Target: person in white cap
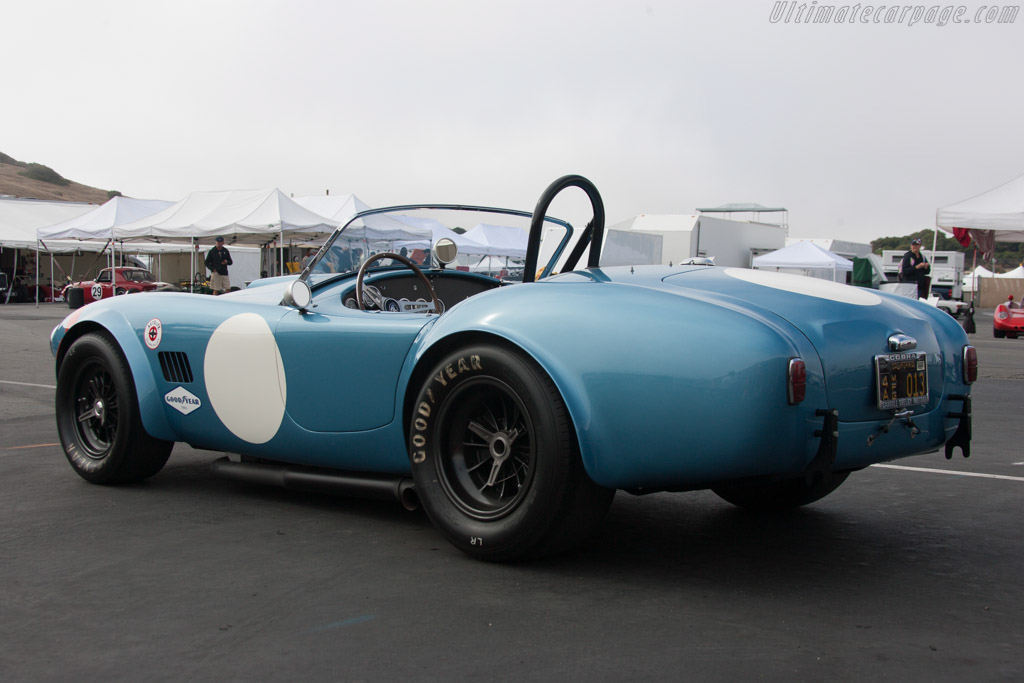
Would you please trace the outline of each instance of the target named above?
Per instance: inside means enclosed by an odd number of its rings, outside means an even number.
[[[918,299],[927,299],[930,281],[929,274],[930,266],[926,258],[921,252],[922,242],[921,238],[915,238],[911,243],[911,249],[903,255],[898,279],[902,282],[913,282],[917,284],[918,294]]]

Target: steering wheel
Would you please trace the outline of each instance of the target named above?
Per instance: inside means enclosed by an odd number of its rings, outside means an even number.
[[[425,286],[431,297],[435,312],[440,313],[441,309],[441,303],[434,289],[429,280],[419,268],[410,260],[406,257],[392,252],[380,252],[367,258],[361,265],[357,275],[355,295],[357,306],[360,310],[368,310],[364,296],[364,277],[371,263],[388,258],[400,262],[415,273]],[[380,302],[376,302],[377,307],[383,309]],[[377,298],[370,294],[370,298]]]

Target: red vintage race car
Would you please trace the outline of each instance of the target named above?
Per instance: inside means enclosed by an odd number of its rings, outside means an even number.
[[[177,287],[169,283],[157,281],[149,270],[136,267],[117,267],[102,269],[94,280],[71,283],[63,290],[64,298],[70,302],[69,291],[73,288],[79,288],[83,290],[84,299],[82,303],[86,304],[106,298],[125,294],[149,291],[178,291]]]
[[[997,338],[1017,338],[1019,334],[1024,333],[1024,306],[1011,295],[1007,301],[998,305],[995,310],[993,324],[993,335]]]

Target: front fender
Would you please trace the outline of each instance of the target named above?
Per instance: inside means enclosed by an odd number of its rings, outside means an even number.
[[[171,441],[178,439],[167,421],[162,396],[158,390],[153,368],[144,349],[143,330],[135,328],[129,320],[118,310],[98,304],[91,304],[72,312],[51,334],[51,348],[56,357],[58,370],[68,349],[75,340],[85,334],[96,331],[103,331],[114,339],[124,356],[130,369],[139,403],[140,413],[146,432],[155,438]]]

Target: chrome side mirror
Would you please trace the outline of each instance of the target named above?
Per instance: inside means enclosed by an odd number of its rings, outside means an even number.
[[[300,311],[305,311],[311,303],[312,297],[311,289],[308,283],[304,280],[296,279],[289,283],[285,291],[283,298],[283,304],[296,308]]]
[[[455,242],[451,238],[445,237],[440,239],[435,243],[433,248],[435,257],[440,264],[446,265],[452,263],[456,258],[458,254],[458,248]]]

